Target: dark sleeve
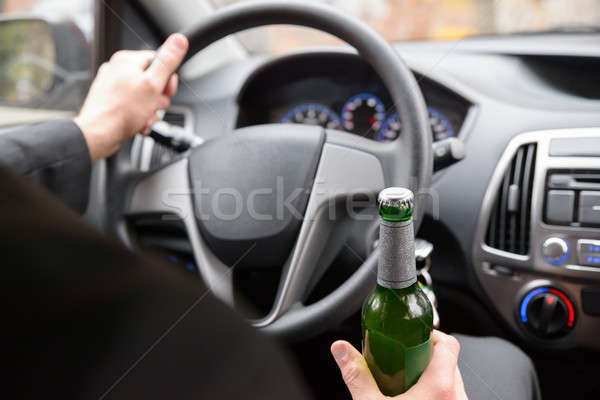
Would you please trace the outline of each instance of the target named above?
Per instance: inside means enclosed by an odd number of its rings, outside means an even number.
[[[0,134],[0,164],[4,165],[38,185],[47,189],[75,210],[81,213],[85,211],[88,201],[91,170],[91,161],[89,151],[84,137],[78,126],[71,120],[65,119],[16,128],[7,132]]]
[[[308,398],[306,389],[283,347],[254,329],[214,297],[199,278],[179,270],[172,264],[164,264],[156,257],[132,252],[116,241],[87,226],[83,220],[56,199],[6,170],[0,167],[0,248],[2,272],[0,283],[0,314],[3,318],[0,333],[0,349],[4,364],[9,367],[3,375],[2,393],[4,398],[49,398],[130,399],[135,398],[166,399],[297,399]]]

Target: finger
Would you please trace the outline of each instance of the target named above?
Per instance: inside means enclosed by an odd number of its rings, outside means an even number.
[[[175,72],[183,60],[188,48],[188,40],[183,34],[172,34],[159,49],[157,52],[156,57],[145,73],[149,74],[150,77],[156,87],[161,87],[161,93],[169,80],[171,75]]]
[[[141,131],[142,135],[147,136],[150,134],[152,126],[152,124],[149,120],[145,125]]]
[[[460,346],[457,340],[453,337],[434,330],[431,336],[434,346],[432,358],[429,364],[415,385],[407,393],[413,393],[417,399],[427,393],[437,393],[439,398],[444,398],[444,396],[455,392],[456,388],[455,381],[455,376],[457,365]]]
[[[458,365],[455,371],[455,379],[456,395],[456,399],[459,400],[468,400],[466,393],[462,376],[458,367]]]
[[[144,126],[140,131],[143,135],[147,136],[151,131],[153,125],[159,120],[160,120],[160,118],[156,113],[148,120],[147,120]]]
[[[148,120],[147,124],[149,124],[151,126],[155,123],[160,120],[160,117],[156,114],[155,114]]]
[[[143,70],[148,66],[150,62],[155,56],[155,51],[149,50],[141,50],[137,51],[129,50],[122,50],[114,53],[111,57],[110,62],[113,64],[134,64],[140,66]]]
[[[344,381],[350,392],[353,399],[356,400],[381,397],[382,396],[374,380],[362,355],[350,344],[344,341],[335,341],[331,347],[331,352],[341,372]]]
[[[152,129],[152,125],[156,122],[151,119],[147,121],[141,131],[141,132],[144,136],[148,136],[150,133]]]
[[[170,97],[175,95],[177,91],[178,83],[179,83],[178,74],[174,73],[176,74],[172,74],[167,84],[163,93],[165,95]]]
[[[156,52],[154,51],[150,51],[146,53],[145,53],[143,59],[141,56],[140,58],[139,65],[140,69],[144,71],[149,67],[156,56]]]
[[[439,331],[435,330],[432,333],[432,339],[434,343],[434,348],[432,358],[428,367],[424,372],[424,374],[428,372],[439,375],[454,377],[454,371],[457,365],[460,346],[457,340],[453,336],[447,335]]]
[[[162,95],[158,98],[156,108],[158,110],[162,110],[167,109],[170,105],[170,97],[169,97],[165,95]]]

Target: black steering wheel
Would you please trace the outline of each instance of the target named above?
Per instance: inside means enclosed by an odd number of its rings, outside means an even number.
[[[336,223],[330,211],[339,202],[354,196],[371,196],[387,186],[409,186],[417,195],[416,229],[423,214],[423,197],[430,185],[432,170],[431,136],[424,99],[412,73],[391,46],[367,25],[330,7],[307,2],[248,2],[221,9],[184,33],[190,40],[189,58],[212,43],[231,34],[250,28],[274,24],[287,24],[311,27],[334,35],[356,48],[364,60],[369,63],[387,87],[403,123],[403,134],[393,142],[381,143],[355,135],[313,126],[272,124],[242,128],[192,149],[187,156],[152,172],[141,174],[128,166],[123,150],[107,163],[107,197],[109,224],[128,241],[124,220],[130,216],[150,213],[176,215],[185,225],[200,273],[209,288],[218,297],[233,306],[236,295],[232,278],[232,268],[279,266],[281,273],[279,287],[271,311],[262,318],[248,320],[252,325],[267,332],[290,339],[310,336],[337,324],[357,310],[376,281],[377,252],[373,252],[353,275],[334,291],[312,304],[304,305],[309,287],[327,249],[326,243]]]

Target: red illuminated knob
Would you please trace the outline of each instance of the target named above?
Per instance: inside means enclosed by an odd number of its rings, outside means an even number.
[[[533,290],[526,295],[521,305],[521,318],[529,330],[537,336],[544,338],[554,338],[562,336],[569,332],[574,325],[574,308],[572,303],[564,293],[556,289],[543,287]]]

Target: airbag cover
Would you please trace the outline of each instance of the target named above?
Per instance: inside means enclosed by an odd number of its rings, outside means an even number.
[[[211,249],[227,266],[283,266],[293,247],[309,197],[325,137],[324,130],[318,126],[290,125],[262,125],[239,129],[228,135],[209,141],[193,150],[189,160],[189,171],[197,222],[203,237]]]

